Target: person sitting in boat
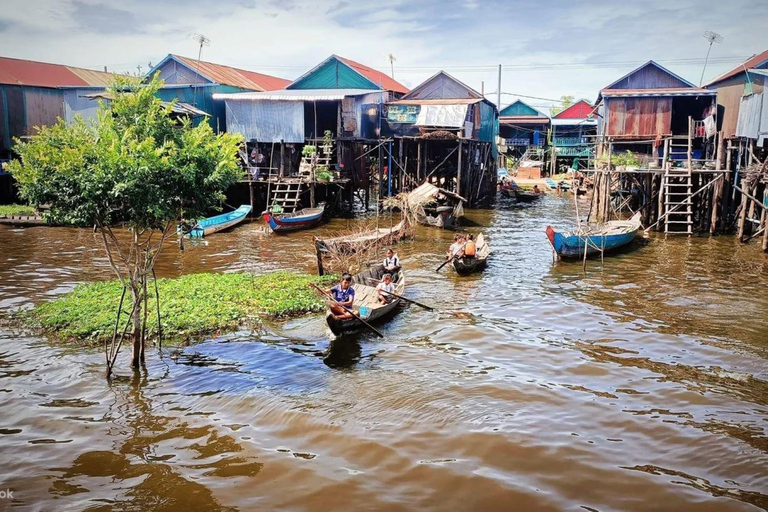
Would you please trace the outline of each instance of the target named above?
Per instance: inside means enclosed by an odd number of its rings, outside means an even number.
[[[387,250],[385,259],[383,261],[383,266],[386,271],[391,274],[398,272],[401,268],[399,257],[398,257],[391,248]]]
[[[330,305],[331,312],[336,320],[348,319],[353,317],[350,311],[352,310],[354,300],[355,292],[351,285],[352,277],[349,273],[343,273],[339,283],[328,291],[332,296],[335,302]]]
[[[467,258],[474,258],[476,254],[476,246],[473,235],[469,234],[461,252],[460,257]]]
[[[376,286],[377,294],[378,292],[378,301],[385,304],[392,300],[393,297],[390,294],[395,292],[395,286],[392,280],[392,274],[386,273],[383,277],[381,282]]]
[[[541,190],[539,188],[537,184],[535,184],[533,188],[533,193],[536,194],[541,194]]]
[[[462,249],[464,244],[464,240],[463,235],[459,234],[455,234],[454,242],[449,248],[447,254],[446,259],[450,259],[459,254]]]

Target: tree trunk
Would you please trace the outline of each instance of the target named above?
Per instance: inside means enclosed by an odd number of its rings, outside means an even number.
[[[143,329],[142,316],[142,309],[141,305],[143,293],[140,283],[131,283],[131,292],[134,303],[132,318],[132,351],[131,366],[134,368],[139,368],[144,359],[144,350],[142,336]]]

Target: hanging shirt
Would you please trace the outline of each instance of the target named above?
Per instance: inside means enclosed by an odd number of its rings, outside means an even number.
[[[397,268],[401,267],[400,262],[398,257],[395,253],[392,258],[385,257],[383,261],[383,266],[387,269]]]
[[[349,301],[350,299],[354,299],[355,291],[350,285],[346,290],[342,289],[341,285],[339,283],[330,290],[334,299],[334,300],[342,304]],[[350,305],[345,305],[346,309],[351,309]]]

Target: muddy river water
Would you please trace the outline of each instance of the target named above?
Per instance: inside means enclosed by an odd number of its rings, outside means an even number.
[[[587,264],[553,262],[543,227],[568,225],[574,215],[571,201],[547,196],[540,204],[524,209],[502,203],[497,210],[468,213],[490,241],[494,257],[485,273],[458,279],[449,268],[434,273],[451,233],[420,227],[416,240],[397,246],[407,272],[407,295],[436,307],[434,313],[410,306],[382,328],[384,340],[366,334],[332,343],[322,315],[295,319],[260,334],[237,332],[180,348],[149,351],[147,372],[134,377],[124,360],[118,363],[120,378],[109,385],[103,377],[103,354],[98,350],[57,343],[8,326],[0,327],[0,491],[12,491],[12,498],[0,499],[0,510],[320,510],[649,510],[690,511],[761,510],[768,506],[768,261],[755,245],[741,246],[732,238],[652,237],[633,251]],[[54,298],[81,282],[112,278],[98,238],[89,230],[39,228],[15,229],[0,225],[0,310],[7,312]],[[162,277],[198,272],[266,272],[282,268],[314,271],[309,232],[282,237],[265,235],[259,223],[210,237],[205,245],[169,246],[157,270]],[[318,231],[339,231],[351,221],[336,220]]]

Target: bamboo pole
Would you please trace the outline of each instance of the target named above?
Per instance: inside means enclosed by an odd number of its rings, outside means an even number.
[[[463,140],[460,138],[458,142],[458,154],[457,171],[456,186],[455,190],[457,195],[461,195],[462,166]]]

